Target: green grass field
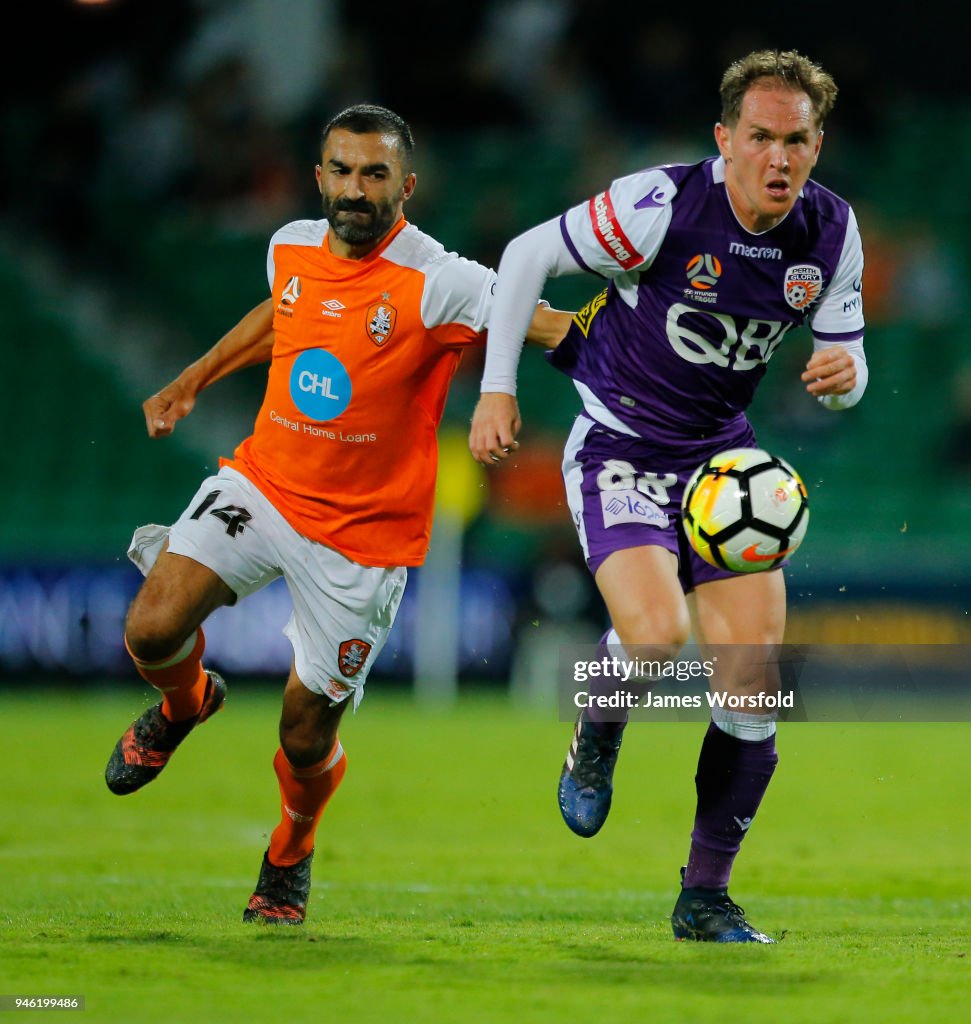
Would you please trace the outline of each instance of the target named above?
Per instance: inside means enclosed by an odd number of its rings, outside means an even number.
[[[155,1022],[461,1022],[471,1024],[720,1020],[841,1022],[958,1020],[971,996],[971,822],[966,755],[971,725],[792,724],[780,736],[780,769],[736,866],[732,892],[757,926],[785,940],[770,948],[674,943],[668,923],[692,820],[694,763],[704,726],[699,723],[632,725],[618,769],[613,816],[601,835],[586,842],[567,832],[555,807],[555,784],[571,727],[548,716],[512,711],[502,697],[468,696],[450,712],[421,713],[409,699],[373,687],[359,714],[342,730],[351,768],[319,832],[309,919],[303,929],[275,929],[239,923],[279,806],[272,769],[278,697],[263,688],[231,687],[227,709],[193,735],[157,783],[128,798],[112,797],[101,775],[113,742],[149,695],[133,682],[131,690],[0,692],[0,879],[0,994],[79,994],[88,1008],[67,1020]]]

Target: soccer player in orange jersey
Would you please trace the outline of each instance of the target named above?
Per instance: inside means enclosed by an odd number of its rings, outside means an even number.
[[[190,412],[201,389],[243,367],[270,360],[267,390],[252,433],[201,487],[173,527],[145,526],[135,532],[129,555],[147,577],[128,612],[125,639],[140,676],[162,692],[163,700],[132,723],[118,742],[106,767],[106,783],[116,795],[132,793],[157,777],[184,736],[222,707],[227,687],[219,675],[202,667],[204,619],[283,575],[292,597],[293,612],[285,631],[293,647],[293,663],[284,693],[279,747],[273,760],[283,807],[243,920],[288,924],[304,922],[316,829],[325,805],[343,778],[347,762],[337,732],[347,703],[359,704],[367,674],[391,630],[410,566],[422,564],[430,536],[437,457],[436,435],[449,385],[465,347],[482,343],[492,302],[494,271],[453,254],[404,219],[402,208],[416,187],[409,125],[388,109],[363,104],[341,112],[324,128],[316,175],[325,218],[288,223],[272,237],[267,257],[271,297],[252,310],[206,354],[143,404],[150,437],[166,436]],[[554,348],[567,329],[572,315],[539,306],[527,339]]]

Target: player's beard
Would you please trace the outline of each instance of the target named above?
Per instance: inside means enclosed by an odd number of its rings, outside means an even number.
[[[376,204],[364,199],[353,201],[340,198],[332,201],[325,193],[322,197],[322,207],[324,216],[339,239],[350,245],[357,245],[376,241],[385,235],[395,221],[398,204],[397,200],[386,200]],[[350,212],[360,212],[371,214],[368,220],[340,220],[337,215],[343,211]]]

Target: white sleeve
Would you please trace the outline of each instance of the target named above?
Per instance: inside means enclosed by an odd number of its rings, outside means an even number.
[[[610,278],[649,266],[659,250],[672,218],[671,203],[678,188],[663,169],[654,168],[615,180],[607,190],[513,240],[505,250],[499,267],[495,302],[490,323],[482,390],[516,394],[516,373],[526,331],[547,278],[586,270]]]
[[[850,354],[856,364],[857,382],[852,391],[844,395],[832,395],[818,396],[818,401],[827,409],[838,411],[855,406],[862,396],[868,383],[868,370],[862,342],[865,325],[863,311],[862,284],[864,260],[859,228],[855,215],[850,208],[843,249],[831,282],[809,317],[809,323],[814,339],[814,352],[839,344]]]
[[[421,306],[422,323],[429,329],[446,324],[457,323],[470,328],[477,333],[485,331],[490,315],[495,287],[496,275],[492,269],[462,257],[456,257],[437,263],[426,271],[426,284],[422,295]]]
[[[266,269],[269,288],[272,295],[275,275],[275,270],[274,249],[281,231],[277,230],[271,238],[269,243],[266,261]]]
[[[852,357],[856,366],[857,380],[853,389],[848,393],[841,395],[828,395],[818,396],[819,403],[829,410],[838,411],[852,407],[860,400],[866,388],[868,381],[868,370],[862,340],[841,341],[822,341],[818,338],[814,338],[814,351],[819,351],[840,344]]]
[[[576,259],[584,268],[606,277],[615,277],[632,270],[647,269],[659,250],[672,218],[672,202],[678,188],[662,168],[653,168],[615,180],[607,190],[566,212],[562,222],[563,234]]]
[[[278,229],[271,238],[268,247],[266,268],[269,287],[272,294],[275,275],[275,247],[279,244],[303,245],[319,247],[322,243],[327,231],[328,224],[326,220],[311,221],[307,220],[300,220],[291,222]]]
[[[503,392],[515,396],[517,369],[525,336],[546,281],[549,277],[581,272],[584,268],[577,263],[561,232],[559,219],[553,219],[538,226],[513,239],[505,249],[499,265],[489,326],[485,364],[481,387],[482,392]]]
[[[852,209],[850,209],[842,252],[831,282],[810,314],[809,323],[814,337],[824,342],[837,341],[845,342],[862,338],[865,326],[863,313],[862,280],[864,265],[864,257],[858,224]]]

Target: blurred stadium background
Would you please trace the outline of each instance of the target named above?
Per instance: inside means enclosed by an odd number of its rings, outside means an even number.
[[[813,524],[791,571],[792,639],[837,643],[964,643],[970,638],[971,331],[966,314],[971,246],[971,101],[958,39],[909,11],[905,24],[885,9],[864,27],[847,22],[846,5],[821,2],[784,24],[767,13],[751,24],[726,18],[724,5],[646,16],[642,6],[573,0],[474,0],[374,7],[327,0],[41,0],[21,8],[21,39],[43,42],[5,60],[0,230],[0,330],[4,354],[7,440],[0,451],[6,498],[0,505],[0,676],[13,684],[38,677],[133,678],[122,645],[122,617],[140,578],[123,555],[136,525],[174,520],[205,474],[250,430],[265,372],[254,368],[216,386],[169,441],[148,441],[139,404],[266,295],[264,252],[271,231],[289,219],[319,215],[312,174],[320,124],[350,102],[378,101],[404,114],[417,133],[419,186],[408,217],[454,250],[495,266],[505,241],[637,167],[710,154],[720,73],[728,61],[759,45],[797,47],[832,71],[842,89],[815,177],[855,205],[864,235],[870,386],[861,406],[838,416],[823,411],[804,395],[797,376],[811,346],[808,332],[796,333],[777,354],[752,414],[764,445],[793,461],[810,486]],[[531,351],[524,360],[521,400],[526,426],[518,465],[482,479],[464,451],[465,430],[477,394],[481,357],[466,358],[454,385],[443,429],[443,493],[433,563],[416,577],[376,676],[407,686],[413,678],[480,683],[544,692],[559,640],[596,642],[603,613],[580,562],[559,479],[560,448],[578,404],[570,385]],[[288,664],[285,591],[276,586],[211,623],[212,660],[235,676],[280,676]],[[595,279],[554,282],[546,295],[558,306],[575,309],[599,289]]]

